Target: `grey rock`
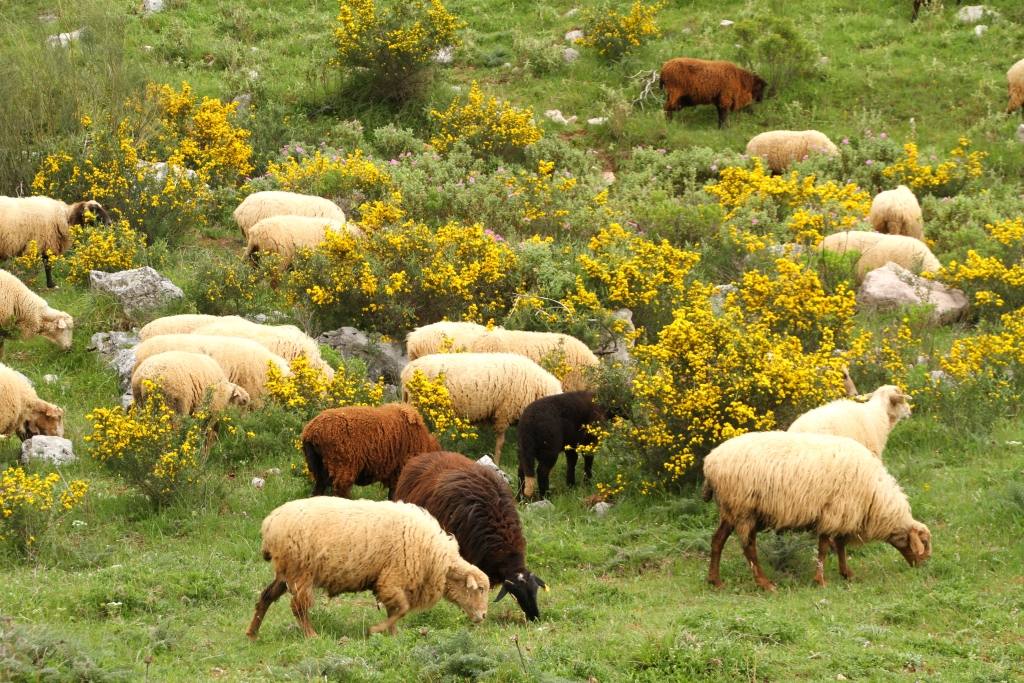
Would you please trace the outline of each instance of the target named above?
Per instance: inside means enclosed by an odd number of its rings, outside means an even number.
[[[73,43],[79,41],[85,29],[81,28],[73,31],[48,36],[47,43],[50,47],[67,47]]]
[[[581,56],[578,50],[572,47],[568,47],[563,49],[562,54],[563,61],[567,63],[573,63]]]
[[[253,95],[247,92],[238,95],[233,98],[232,102],[237,104],[236,113],[241,116],[247,115],[252,103]]]
[[[578,29],[574,29],[566,33],[564,37],[566,42],[573,43],[577,43],[584,38],[584,32]]]
[[[1024,143],[1024,122],[1018,126],[1016,133],[1017,140],[1022,143]]]
[[[129,392],[123,393],[120,399],[120,403],[123,409],[127,410],[133,406],[135,401],[133,395]]]
[[[947,324],[961,319],[968,309],[969,301],[964,292],[916,275],[896,263],[890,262],[883,266],[867,273],[856,295],[858,306],[864,309],[878,311],[893,310],[909,305],[932,304],[933,310],[930,318],[931,324]]]
[[[724,313],[724,308],[727,296],[731,293],[738,291],[737,286],[732,284],[723,284],[715,287],[714,291],[709,299],[713,315],[720,316]]]
[[[118,376],[120,389],[126,392],[130,390],[131,382],[131,377],[136,363],[135,348],[118,350],[109,361],[109,365],[114,369]]]
[[[262,489],[265,484],[265,479],[258,477],[253,477],[251,480],[251,484],[254,488],[258,489]]]
[[[566,118],[559,109],[545,110],[545,117],[554,122],[564,125],[568,125],[574,123],[578,118],[574,115]]]
[[[603,501],[597,503],[593,506],[592,511],[596,516],[601,517],[605,516],[608,512],[613,506],[613,504]]]
[[[324,344],[339,352],[344,358],[357,358],[366,364],[368,377],[372,380],[382,377],[388,382],[397,385],[400,381],[401,370],[409,362],[400,343],[382,341],[379,337],[373,338],[369,335],[353,327],[343,327],[336,330],[325,332],[317,338],[318,343]]]
[[[42,462],[57,465],[73,462],[78,459],[73,451],[72,442],[68,439],[55,436],[35,436],[23,442],[20,460],[23,465],[32,462]]]
[[[58,380],[58,376],[51,374],[47,374],[43,376],[43,381],[47,384],[55,384]]]
[[[476,461],[477,464],[494,470],[503,478],[506,484],[510,484],[510,478],[493,460],[490,455],[484,455]]]
[[[92,335],[87,350],[91,350],[106,356],[112,356],[118,351],[124,349],[132,348],[140,343],[138,335],[133,332],[112,331],[110,332],[99,332]]]
[[[555,506],[550,501],[546,499],[536,501],[527,504],[527,509],[538,510],[542,510],[551,509]]]
[[[945,384],[950,385],[955,385],[956,383],[954,379],[947,373],[941,370],[934,370],[927,373],[934,384],[939,385]]]
[[[169,166],[167,162],[154,162],[143,160],[137,161],[137,168],[147,170],[152,172],[152,178],[159,183],[165,183],[169,172],[173,173],[176,178],[184,177],[191,181],[198,180],[198,173],[191,169],[174,165]]]
[[[142,5],[142,10],[143,16],[160,12],[165,8],[165,0],[143,0]]]
[[[960,8],[957,14],[958,21],[965,24],[976,24],[987,18],[997,18],[1000,13],[984,5],[969,5]]]
[[[444,65],[447,65],[452,63],[454,59],[454,46],[446,46],[441,48],[433,55],[432,60],[436,63]]]
[[[89,276],[91,290],[109,294],[117,300],[126,314],[131,315],[159,308],[184,297],[182,290],[156,270],[148,266],[112,273],[91,270]]]
[[[605,330],[602,336],[602,340],[595,352],[599,356],[624,365],[630,365],[632,361],[630,350],[632,342],[622,335],[615,334],[610,330]],[[614,318],[625,321],[625,330],[627,334],[635,331],[635,326],[632,321],[633,312],[627,308],[622,308],[613,313]]]

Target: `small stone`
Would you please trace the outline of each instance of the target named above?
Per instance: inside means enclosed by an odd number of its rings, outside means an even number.
[[[55,22],[58,18],[56,14],[51,12],[46,12],[41,14],[37,17],[40,22],[47,23]]]
[[[951,385],[955,385],[956,383],[954,379],[947,373],[941,370],[934,370],[928,373],[928,374],[933,384],[940,385],[944,384]]]
[[[577,15],[579,12],[579,8],[571,8],[562,15],[566,18],[571,17]]]
[[[543,499],[527,504],[527,509],[536,509],[538,510],[551,509],[555,506],[547,499]]]
[[[165,8],[165,0],[143,0],[142,5],[142,11],[143,15],[148,15],[160,12]]]
[[[108,294],[118,301],[125,313],[130,315],[160,308],[176,300],[184,299],[184,292],[168,279],[149,266],[139,268],[111,273],[92,270],[89,275],[90,289]]]
[[[454,46],[445,46],[438,49],[436,53],[432,56],[432,60],[436,63],[444,65],[447,65],[452,63],[454,59]]]
[[[1024,143],[1024,122],[1018,126],[1018,128],[1016,132],[1016,136],[1019,142]]]
[[[575,116],[565,117],[560,110],[557,109],[545,110],[545,117],[554,122],[564,125],[568,125],[574,123],[578,117]]]
[[[252,486],[257,489],[262,489],[265,484],[265,480],[260,477],[253,477],[251,481]]]
[[[979,24],[974,27],[974,32],[977,37],[981,37],[988,30],[988,26],[983,24]]]
[[[719,25],[722,27],[728,27],[734,25],[735,22],[731,20],[725,19],[724,19],[720,21]]]
[[[27,464],[34,462],[43,462],[53,465],[61,465],[67,463],[74,462],[77,458],[73,451],[73,445],[70,440],[62,437],[39,435],[22,442],[21,464]]]
[[[146,52],[151,52],[155,48],[151,45],[142,45],[142,50]]]
[[[497,472],[507,484],[512,484],[509,475],[504,472],[493,460],[490,455],[484,455],[476,461],[477,464],[491,469]]]
[[[605,501],[601,501],[593,506],[592,511],[596,516],[601,517],[605,516],[608,512],[613,506],[612,504]]]
[[[265,474],[268,476],[277,476],[281,475],[281,469],[276,467],[267,470]]]
[[[238,95],[232,99],[232,103],[238,104],[236,111],[238,115],[243,115],[247,114],[252,103],[253,97],[251,93],[246,92]]]
[[[843,681],[848,680],[846,676],[844,674],[840,673],[836,675],[836,680]]]
[[[566,33],[564,37],[566,42],[573,43],[577,43],[581,41],[584,37],[584,32],[578,29],[574,29]]]
[[[608,121],[607,117],[593,117],[587,119],[587,124],[592,126],[603,125]]]
[[[568,63],[572,63],[576,61],[580,56],[579,51],[571,47],[563,48],[562,55],[564,62]]]
[[[731,293],[738,291],[737,285],[731,284],[723,284],[715,287],[713,292],[709,298],[710,305],[713,315],[720,316],[724,313],[724,308],[727,296]]]
[[[70,32],[61,33],[54,35],[48,36],[47,43],[50,47],[68,47],[71,43],[79,41],[85,29],[81,28]]]
[[[259,79],[260,75],[259,71],[255,69],[248,69],[246,73],[250,81],[256,81]]]
[[[58,380],[57,376],[52,374],[47,374],[43,376],[43,381],[47,384],[55,384]]]
[[[616,177],[614,172],[610,170],[606,170],[601,173],[602,179],[606,185],[611,185],[616,181]]]

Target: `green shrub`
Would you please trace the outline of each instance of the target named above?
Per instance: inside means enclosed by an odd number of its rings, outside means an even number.
[[[736,23],[733,27],[737,49],[736,61],[756,73],[767,82],[767,95],[772,95],[786,88],[795,80],[812,76],[817,72],[817,52],[791,19],[767,12],[759,12]]]

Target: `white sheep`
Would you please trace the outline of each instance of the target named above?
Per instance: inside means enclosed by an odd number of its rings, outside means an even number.
[[[179,314],[159,318],[152,321],[141,328],[138,335],[140,340],[144,341],[153,337],[168,334],[182,334],[191,333],[201,326],[224,320],[244,320],[239,316],[219,316],[203,314]]]
[[[1024,58],[1017,62],[1008,70],[1007,75],[1009,98],[1007,109],[1008,114],[1020,108],[1024,114]]]
[[[279,215],[262,219],[248,229],[247,246],[244,257],[258,264],[259,254],[269,252],[279,255],[279,267],[285,269],[289,267],[299,249],[314,249],[323,241],[329,231],[337,233],[344,230],[355,237],[362,234],[355,224],[333,219],[286,215]]]
[[[444,383],[451,396],[454,413],[472,422],[492,422],[496,436],[494,462],[500,463],[506,428],[518,421],[524,409],[535,400],[563,392],[559,380],[524,355],[506,353],[457,353],[452,354],[434,354],[420,357],[406,365],[401,374],[404,401],[409,402],[409,394],[406,386],[417,369],[431,379],[444,374]]]
[[[862,280],[867,273],[892,261],[909,270],[924,272],[936,272],[941,268],[941,264],[928,247],[918,239],[902,235],[889,235],[871,231],[845,231],[826,236],[821,245],[821,249],[838,253],[855,251],[861,254],[856,265],[857,280]]]
[[[260,191],[247,196],[234,211],[233,215],[244,237],[248,237],[249,229],[262,219],[279,215],[295,215],[329,219],[345,222],[345,215],[341,208],[331,201],[322,197],[283,191]]]
[[[71,349],[74,323],[72,316],[64,312],[51,308],[46,301],[32,291],[17,277],[5,270],[0,269],[0,324],[13,324],[22,337],[43,336],[64,350]],[[0,348],[2,348],[2,339],[0,339]]]
[[[396,622],[409,612],[431,608],[442,596],[462,608],[475,624],[486,618],[489,584],[486,574],[460,557],[458,544],[427,511],[415,505],[387,501],[353,500],[323,496],[290,501],[274,509],[262,522],[262,556],[273,564],[275,578],[261,593],[246,635],[255,640],[268,607],[287,591],[292,592],[291,608],[306,637],[317,636],[308,617],[315,587],[324,589],[330,597],[343,593],[370,590],[387,611],[388,619],[370,628],[370,633],[395,633]]]
[[[704,499],[717,501],[720,523],[712,539],[708,582],[721,587],[719,568],[722,549],[732,530],[736,531],[758,586],[766,590],[776,589],[762,571],[757,558],[756,535],[759,530],[812,530],[818,537],[818,554],[815,581],[824,586],[824,563],[833,540],[836,546],[842,577],[853,577],[846,563],[846,545],[883,539],[898,549],[913,567],[931,556],[931,535],[926,525],[912,519],[910,505],[902,489],[877,457],[854,440],[843,436],[781,432],[754,432],[735,437],[716,447],[704,460]]]
[[[57,255],[63,254],[71,245],[70,226],[84,223],[89,213],[109,223],[109,216],[103,207],[94,200],[80,201],[70,205],[62,201],[43,196],[23,197],[0,196],[0,258],[9,258],[22,255],[31,242],[35,242],[42,258],[48,289],[55,286],[51,273],[50,254]]]
[[[911,415],[911,409],[906,396],[898,386],[884,385],[872,392],[868,401],[863,403],[848,399],[840,399],[808,411],[795,420],[787,430],[792,433],[801,432],[845,436],[855,440],[881,459],[890,432],[897,422]]]
[[[903,235],[924,241],[922,210],[917,199],[911,190],[904,185],[899,185],[896,189],[880,192],[873,198],[868,218],[874,230],[882,234]]]
[[[294,325],[265,325],[236,317],[224,317],[195,328],[192,333],[196,334],[232,337],[248,339],[256,342],[290,362],[304,356],[312,367],[321,371],[331,380],[334,376],[334,370],[322,359],[318,343]]]
[[[0,395],[4,396],[0,404],[0,434],[15,434],[24,441],[36,435],[58,436],[63,437],[63,411],[60,407],[42,400],[37,395],[31,383],[24,375],[5,365],[0,364]]]
[[[473,340],[489,331],[487,327],[471,322],[449,321],[442,321],[419,327],[409,333],[406,338],[406,352],[410,361],[415,360],[420,357],[445,351],[468,351]]]
[[[169,351],[184,351],[208,355],[214,359],[224,371],[230,381],[245,389],[254,403],[263,396],[270,364],[276,365],[283,375],[290,376],[291,372],[286,360],[254,341],[242,338],[192,334],[169,334],[149,338],[135,347],[136,368],[151,356]]]
[[[833,156],[839,153],[837,146],[824,134],[815,130],[794,131],[790,130],[776,130],[762,133],[752,138],[746,146],[746,154],[763,158],[769,169],[775,173],[781,173],[791,164],[802,160],[812,154],[818,153]]]
[[[579,339],[563,333],[510,330],[496,328],[469,341],[469,350],[474,352],[489,353],[515,353],[529,358],[538,364],[545,360],[561,355],[560,360],[567,365],[568,371],[561,381],[565,392],[591,389],[586,377],[586,368],[599,366],[598,357]]]
[[[131,389],[134,400],[140,403],[148,393],[146,379],[154,383],[163,394],[171,408],[179,414],[191,414],[208,400],[210,411],[220,411],[229,405],[245,406],[249,404],[250,398],[248,392],[240,386],[231,382],[217,361],[207,355],[181,351],[169,351],[149,356],[135,367],[131,380]]]

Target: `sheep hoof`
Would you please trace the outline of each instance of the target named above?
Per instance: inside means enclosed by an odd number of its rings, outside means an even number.
[[[827,586],[827,584],[826,580],[822,577],[815,576],[814,580],[819,586],[823,588]]]
[[[710,576],[707,580],[710,585],[717,589],[723,587],[725,583],[721,580],[716,578],[710,578]]]
[[[247,638],[252,641],[256,641],[257,639],[257,635],[256,633],[247,631],[246,634]]]
[[[777,588],[771,581],[763,580],[757,582],[760,588],[768,592],[776,592]]]

